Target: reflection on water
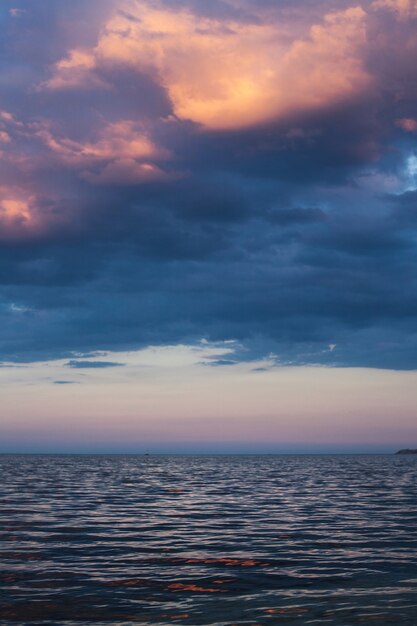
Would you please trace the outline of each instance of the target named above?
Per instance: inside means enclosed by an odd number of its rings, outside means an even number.
[[[267,624],[315,625],[387,624],[416,626],[417,614],[417,457],[388,456],[59,456],[32,456],[4,455],[0,457],[0,544],[1,624],[120,624],[183,624],[198,625]]]

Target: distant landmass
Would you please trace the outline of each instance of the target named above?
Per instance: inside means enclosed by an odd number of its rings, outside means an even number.
[[[402,449],[395,453],[398,454],[417,454],[417,449]]]

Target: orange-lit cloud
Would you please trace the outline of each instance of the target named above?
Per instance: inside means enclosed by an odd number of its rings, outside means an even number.
[[[71,164],[87,164],[103,160],[126,159],[144,159],[165,157],[166,153],[156,147],[148,137],[133,122],[125,120],[106,125],[100,132],[96,141],[82,143],[63,137],[55,136],[46,126],[40,129],[38,134],[45,142],[47,146],[61,158]]]
[[[413,133],[417,132],[417,120],[413,118],[401,118],[396,121],[396,125],[405,131]]]
[[[0,110],[0,155],[1,153],[1,148],[2,148],[1,144],[3,144],[3,147],[7,144],[11,143],[11,139],[10,132],[8,127],[13,123],[13,116],[8,112]]]
[[[133,122],[128,120],[122,120],[115,123],[106,124],[99,132],[96,140],[83,142],[75,141],[66,137],[61,137],[52,131],[48,125],[40,125],[36,133],[51,151],[66,165],[80,169],[86,179],[96,183],[117,182],[124,183],[141,182],[165,176],[164,172],[152,162],[156,160],[166,159],[170,156],[167,151],[155,145],[143,129]]]
[[[106,83],[99,78],[96,74],[90,71],[95,67],[95,62],[94,58],[88,50],[77,49],[70,51],[68,57],[58,62],[55,66],[55,72],[52,78],[44,84],[50,89],[70,89],[76,87],[81,87],[85,89],[94,89],[98,87],[107,87]]]
[[[403,19],[408,19],[417,16],[417,0],[375,0],[372,6],[378,9],[387,9],[392,11],[396,14],[398,18]]]
[[[122,158],[109,163],[98,173],[87,171],[83,173],[83,178],[94,184],[132,184],[144,182],[149,182],[166,180],[172,177],[156,165],[149,163],[139,163],[133,159],[126,158]]]
[[[0,200],[0,208],[2,213],[2,217],[8,220],[18,221],[22,221],[26,222],[31,220],[32,217],[29,209],[29,205],[27,201],[21,200],[14,197],[9,197],[7,196]]]
[[[26,181],[19,183],[0,183],[0,241],[7,241],[28,240],[39,237],[58,229],[65,223],[69,216],[62,210],[63,200],[51,191],[47,193],[33,183],[31,185]]]
[[[39,164],[39,160],[33,159],[30,151],[23,150],[18,144],[18,140],[22,140],[30,139],[34,133],[34,124],[22,121],[8,111],[0,110],[0,155],[3,167],[1,172],[4,177],[5,165],[8,164],[13,168],[16,175],[19,169],[20,175],[24,172],[33,171]]]
[[[14,119],[12,114],[10,112],[1,110],[3,111],[0,111],[0,120],[5,121],[11,122]]]
[[[35,198],[33,195],[25,194],[22,190],[12,187],[0,185],[0,216],[1,236],[7,238],[16,236],[23,232],[29,231],[35,227],[36,219],[34,208]]]
[[[127,65],[150,75],[166,89],[172,103],[174,112],[178,117],[191,120],[212,129],[232,129],[261,123],[272,119],[290,115],[297,111],[319,108],[354,94],[363,88],[370,80],[361,62],[361,50],[366,38],[365,12],[361,7],[355,7],[326,15],[320,24],[313,25],[302,39],[295,39],[288,45],[288,38],[279,25],[264,22],[252,24],[198,16],[186,10],[169,9],[143,3],[135,3],[133,17],[119,11],[109,19],[93,50],[72,50],[67,58],[56,64],[53,75],[47,86],[51,88],[82,86],[87,75],[94,78],[96,69]]]
[[[3,131],[0,130],[0,143],[10,143],[11,140],[9,135],[7,132]]]
[[[11,128],[24,128],[24,123],[18,120],[15,115],[8,111],[0,110],[0,128],[8,127]]]

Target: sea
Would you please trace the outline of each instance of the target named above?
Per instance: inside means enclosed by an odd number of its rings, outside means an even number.
[[[260,456],[150,455],[0,455],[0,625],[18,624],[66,626],[155,624],[208,625],[374,625],[417,626],[417,455],[264,455]]]

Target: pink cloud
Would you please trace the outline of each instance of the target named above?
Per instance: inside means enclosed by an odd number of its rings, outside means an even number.
[[[23,9],[17,8],[13,8],[9,9],[9,14],[13,17],[17,18],[21,17],[27,13],[28,12]]]
[[[0,113],[0,121],[4,123],[5,122],[9,122],[13,121],[13,115],[9,112],[1,110]]]
[[[69,164],[82,165],[99,161],[126,158],[140,159],[159,158],[167,158],[167,153],[155,145],[139,125],[129,120],[122,120],[117,122],[106,124],[99,132],[96,140],[81,142],[55,134],[47,124],[41,126],[37,134],[53,152]]]
[[[5,131],[0,130],[0,143],[7,144],[5,143],[10,143],[11,139],[8,133]]]
[[[108,88],[109,86],[92,71],[96,65],[94,57],[89,50],[79,49],[75,49],[70,51],[67,57],[61,60],[55,65],[53,74],[50,79],[39,87],[54,90],[62,90],[75,88],[92,89],[96,89],[97,87]]]
[[[389,10],[395,13],[398,18],[402,20],[408,19],[417,16],[417,0],[375,0],[372,5],[375,9],[384,9]]]
[[[92,183],[97,184],[131,184],[149,182],[160,180],[166,180],[173,177],[162,170],[157,166],[150,163],[139,163],[133,159],[125,158],[121,158],[112,161],[106,165],[98,174],[91,171],[86,171],[82,173],[82,177]]]
[[[36,206],[36,196],[20,187],[7,185],[0,185],[0,220],[1,240],[19,238],[23,235],[27,235],[38,229],[39,223]]]
[[[95,183],[126,183],[141,182],[165,177],[164,172],[153,162],[167,159],[170,155],[167,150],[157,146],[141,126],[130,120],[119,120],[118,122],[106,124],[98,133],[97,137],[93,140],[81,142],[61,136],[54,132],[48,124],[41,125],[36,134],[43,142],[58,158],[63,164],[82,171],[83,178]]]
[[[396,120],[396,125],[400,128],[407,132],[409,132],[413,133],[417,132],[417,120],[413,118],[403,118]]]

